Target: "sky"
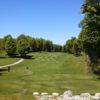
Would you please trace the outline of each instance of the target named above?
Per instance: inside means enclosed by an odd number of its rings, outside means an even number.
[[[65,42],[73,36],[77,37],[79,34],[81,29],[78,26],[80,22],[83,18],[83,16],[80,9],[82,4],[83,4],[83,0],[0,0],[0,38],[3,38],[5,35],[10,34],[15,38],[19,36],[21,34],[29,35],[33,37],[48,39],[52,41],[56,44],[61,44],[61,45],[65,44]]]

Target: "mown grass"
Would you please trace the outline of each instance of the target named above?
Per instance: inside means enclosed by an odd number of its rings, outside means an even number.
[[[2,66],[6,65],[11,64],[18,61],[20,59],[18,58],[13,58],[3,57],[5,58],[0,58],[0,66]]]
[[[14,58],[9,58],[6,53],[7,52],[3,51],[0,53],[0,66],[2,66],[6,65],[11,64],[18,61],[20,58],[16,58],[12,57]]]
[[[31,58],[33,59],[26,59],[21,63],[12,67],[10,72],[2,72],[1,76],[0,77],[0,100],[13,100],[13,98],[15,98],[14,100],[31,100],[33,99],[32,94],[32,92],[36,91],[41,92],[46,92],[50,93],[54,92],[58,92],[62,94],[64,91],[68,90],[72,90],[74,94],[79,94],[83,92],[89,92],[92,94],[94,94],[96,92],[100,92],[100,80],[96,78],[98,77],[92,74],[93,73],[88,73],[86,63],[83,56],[77,57],[73,57],[75,56],[64,53],[49,53],[43,52],[45,53],[31,53],[30,55],[34,56]],[[10,98],[8,99],[3,99],[5,98]],[[2,60],[1,58],[0,61]]]

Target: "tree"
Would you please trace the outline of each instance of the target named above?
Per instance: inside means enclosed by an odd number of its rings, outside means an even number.
[[[65,44],[62,48],[63,53],[64,52],[67,52],[67,49]]]
[[[3,43],[5,47],[5,42],[6,42],[8,37],[13,37],[9,34],[5,36],[4,35],[3,42]]]
[[[9,36],[6,37],[5,42],[5,51],[6,51],[8,56],[12,56],[15,55],[16,51],[16,44],[13,38],[9,35]]]
[[[82,6],[82,13],[86,15],[85,16],[83,20],[81,21],[80,25],[82,29],[81,33],[80,33],[79,37],[82,43],[85,54],[86,52],[87,57],[87,61],[89,66],[91,66],[91,70],[94,71],[95,69],[95,65],[94,67],[95,63],[99,62],[98,61],[98,57],[99,58],[98,54],[100,54],[99,51],[100,53],[100,0],[85,0],[84,4]]]
[[[37,50],[41,52],[42,50],[43,52],[43,46],[44,44],[43,43],[44,39],[40,38],[38,39],[36,39],[37,49]]]
[[[43,51],[44,41],[44,39],[40,38],[39,41],[39,51]]]
[[[80,40],[74,37],[72,37],[72,38],[66,41],[66,43],[63,48],[63,51],[66,52],[73,54],[76,56],[79,56],[81,52],[81,47],[82,49]]]
[[[39,52],[43,51],[52,52],[62,52],[62,48],[63,48],[61,45],[53,44],[53,42],[49,40],[47,40],[40,38],[36,38],[29,36],[27,36],[23,34],[21,34],[21,35],[17,37],[17,39],[15,38],[14,40],[11,35],[7,35],[2,39],[0,39],[0,52],[1,50],[1,46],[3,50],[3,47],[5,51],[6,49],[7,54],[10,55],[14,55],[14,50],[16,54],[19,54],[23,57],[25,57],[27,53],[32,52],[36,52],[40,51]],[[4,48],[3,46],[4,43]],[[12,47],[12,52],[11,50]],[[1,45],[2,43],[2,47]],[[4,41],[1,41],[2,40]],[[18,50],[15,50],[16,49]]]
[[[0,39],[0,54],[2,51],[2,39]]]
[[[70,38],[72,39],[67,40],[65,45],[66,47],[66,49],[68,53],[72,53],[73,54],[74,53],[73,48],[74,39],[75,40],[77,39],[74,37]]]
[[[53,45],[52,41],[48,40],[46,40],[45,47],[46,47],[45,50],[49,52],[52,52]]]
[[[23,34],[21,34],[17,39],[17,49],[18,53],[22,56],[20,57],[26,57],[26,54],[29,53],[30,49],[30,45],[28,40],[26,36]]]
[[[38,48],[38,44],[36,38],[32,38],[32,40],[30,44],[31,44],[32,52],[36,52]]]
[[[33,38],[30,36],[26,36],[27,39],[29,43],[30,47],[29,51],[30,50],[31,53],[33,50],[33,45],[34,47],[33,42]]]
[[[73,43],[73,52],[75,56],[79,56],[81,52],[81,44],[79,40],[77,39],[75,39]]]

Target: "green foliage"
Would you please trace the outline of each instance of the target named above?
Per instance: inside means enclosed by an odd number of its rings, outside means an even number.
[[[0,54],[3,50],[3,39],[0,39]]]
[[[79,37],[81,38],[85,52],[88,52],[90,48],[91,49],[92,47],[93,51],[97,52],[98,50],[96,48],[100,47],[100,1],[98,0],[86,0],[82,7],[82,12],[85,13],[85,16],[82,22],[81,21],[82,30]]]
[[[6,36],[4,39],[5,47],[5,51],[7,52],[8,56],[13,56],[16,52],[16,44],[13,38],[9,35],[10,36]]]
[[[25,57],[28,52],[29,54],[30,49],[30,45],[28,40],[26,36],[23,34],[21,34],[17,39],[17,49],[19,54],[23,57]]]
[[[67,49],[65,44],[62,48],[62,52],[67,52]]]
[[[54,44],[53,47],[53,51],[56,52],[62,52],[63,51],[63,47],[60,45]]]
[[[45,48],[47,52],[48,50],[50,53],[53,49],[52,50],[53,46],[53,45],[51,41],[47,40],[45,44]]]
[[[61,45],[53,44],[53,42],[49,40],[47,40],[40,38],[34,38],[29,36],[25,36],[27,37],[30,44],[30,51],[33,52],[40,51],[41,53],[41,51],[54,52],[52,51],[57,52],[61,52],[62,50],[62,46]]]
[[[73,44],[76,39],[77,38],[73,37],[69,40],[67,40],[65,45],[68,53],[74,53],[73,48]]]
[[[3,41],[5,47],[5,42],[6,42],[8,37],[13,37],[9,34],[5,36],[4,35]]]
[[[38,46],[39,48],[38,42],[36,38],[34,38],[30,37],[32,38],[30,44],[32,45],[30,45],[32,49],[32,52],[34,52],[38,51]]]
[[[63,47],[61,45],[53,44],[53,42],[49,40],[46,40],[42,38],[36,38],[29,36],[27,36],[23,34],[20,35],[20,36],[15,39],[14,38],[13,40],[11,35],[7,35],[2,39],[0,41],[0,50],[1,52],[1,47],[5,49],[3,50],[7,50],[6,51],[9,55],[11,54],[12,55],[14,52],[14,50],[16,54],[19,54],[23,57],[25,57],[27,53],[28,54],[30,52],[40,52],[44,51],[49,52],[61,52],[63,51]],[[4,43],[4,47],[1,46],[1,44],[3,45]],[[10,37],[10,38],[8,41],[7,39]],[[10,46],[9,48],[8,50],[8,46]],[[11,47],[12,49],[12,51],[10,49]],[[12,52],[13,53],[12,54],[10,53]],[[18,50],[15,50],[16,49]]]
[[[79,56],[81,52],[81,44],[79,40],[77,39],[75,39],[73,43],[73,52],[75,56]]]
[[[96,63],[98,62],[98,58],[100,58],[100,52],[99,54],[100,50],[100,0],[85,0],[85,1],[82,7],[82,13],[86,14],[85,15],[84,19],[81,21],[80,25],[82,29],[81,33],[80,33],[79,37],[83,46],[83,48],[88,57],[87,57],[88,59],[87,60],[89,64],[91,67],[91,68],[93,72],[96,66],[93,65],[96,65],[91,63]],[[92,65],[94,66],[91,66]]]
[[[82,50],[81,44],[80,40],[74,37],[70,38],[72,39],[66,41],[66,43],[63,48],[64,48],[64,51],[75,55],[75,56],[79,56]]]
[[[32,52],[33,48],[34,44],[33,46],[33,38],[30,36],[26,36],[29,43],[30,47],[29,51]]]

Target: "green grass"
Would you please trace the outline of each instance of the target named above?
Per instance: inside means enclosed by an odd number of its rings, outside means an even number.
[[[14,63],[18,61],[20,59],[18,58],[13,58],[3,57],[5,58],[0,58],[0,66],[2,66]]]
[[[34,56],[33,57],[32,59],[26,59],[21,63],[12,67],[10,72],[2,72],[2,74],[0,77],[0,100],[31,100],[33,99],[32,94],[32,92],[36,91],[41,92],[46,92],[50,93],[54,92],[58,92],[62,94],[64,91],[68,90],[72,90],[74,94],[79,94],[83,92],[89,92],[92,94],[97,93],[95,92],[100,92],[100,80],[96,79],[98,77],[90,73],[88,73],[85,61],[83,56],[77,57],[73,57],[75,56],[64,53],[47,53],[43,52],[45,53],[31,53],[30,55]],[[25,69],[28,67],[30,69]],[[5,98],[9,98],[10,99],[5,99]],[[1,58],[0,61],[2,60]],[[25,94],[24,92],[25,90]]]
[[[7,52],[3,51],[0,53],[0,66],[2,66],[10,64],[17,62],[20,58],[9,58],[6,53]]]

